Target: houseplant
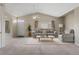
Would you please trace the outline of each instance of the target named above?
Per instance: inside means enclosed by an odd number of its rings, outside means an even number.
[[[28,28],[28,36],[31,37],[31,25],[29,23],[27,30]]]

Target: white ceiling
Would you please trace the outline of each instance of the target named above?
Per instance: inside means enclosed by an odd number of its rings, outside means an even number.
[[[75,3],[8,3],[10,4],[5,4],[6,11],[12,15],[15,16],[22,16],[32,13],[39,12],[47,14],[53,16],[59,17],[70,11],[75,8],[79,6],[79,4]]]

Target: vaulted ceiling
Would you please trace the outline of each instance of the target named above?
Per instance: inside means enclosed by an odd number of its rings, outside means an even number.
[[[79,6],[79,4],[77,3],[8,3],[6,4],[5,5],[6,11],[12,15],[15,16],[22,16],[27,15],[32,13],[39,12],[47,14],[53,16],[58,17],[62,16],[75,8]]]

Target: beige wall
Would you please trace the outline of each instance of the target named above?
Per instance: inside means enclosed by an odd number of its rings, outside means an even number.
[[[6,33],[5,33],[5,22],[6,20],[11,21],[11,15],[7,13],[5,10],[5,7],[3,5],[0,5],[0,20],[2,25],[1,28],[0,28],[2,31],[1,31],[2,33],[0,33],[1,37],[0,37],[0,48],[5,46],[7,42],[5,42],[7,40],[7,38],[9,38],[10,36],[6,36]],[[11,23],[11,22],[10,22]],[[10,25],[11,25],[11,24]],[[11,26],[10,26],[11,27]]]
[[[2,5],[0,5],[0,25],[1,23],[0,30],[1,30],[0,35],[0,48],[4,47],[5,45],[5,14],[3,9],[4,9]]]
[[[57,31],[59,32],[59,24],[63,24],[63,18],[58,18],[44,14],[40,13],[33,13],[35,14],[31,14],[24,16],[23,16],[18,19],[23,19],[25,22],[25,32],[26,30],[25,35],[26,37],[28,32],[27,29],[28,24],[31,24],[32,28],[33,31],[34,29],[34,24],[35,20],[38,20],[39,22],[38,21],[39,25],[38,27],[40,28],[40,25],[43,23],[50,24],[52,20],[56,21],[55,22],[55,26]],[[33,19],[32,15],[33,17],[35,15],[39,15],[40,18],[34,19]],[[48,25],[50,26],[52,25]],[[21,25],[21,27],[22,27],[22,26]]]
[[[71,29],[74,29],[75,22],[75,18],[74,11],[72,11],[66,15],[65,18],[65,32],[70,32]]]
[[[75,43],[79,45],[79,7],[75,9],[75,26],[74,24],[75,32],[75,36],[76,42]]]
[[[71,30],[69,29],[74,29],[75,31],[75,44],[79,44],[79,8],[76,8],[76,9],[72,11],[65,16],[65,31],[68,32]]]

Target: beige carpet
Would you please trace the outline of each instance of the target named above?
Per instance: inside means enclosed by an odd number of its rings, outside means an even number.
[[[61,42],[58,38],[50,39],[52,38],[41,38],[39,42],[39,39],[33,38],[25,38],[24,41],[25,44],[67,44],[69,43],[65,43]],[[21,38],[20,37],[20,39],[21,39]]]
[[[57,43],[55,43],[53,44],[53,41],[52,44],[49,44],[49,43],[46,44],[47,43],[43,44],[43,41],[42,44],[40,43],[40,44],[33,44],[34,42],[30,42],[28,41],[28,38],[13,38],[13,39],[8,39],[8,40],[6,40],[8,42],[6,43],[7,44],[6,47],[0,49],[0,53],[1,55],[72,55],[73,54],[76,55],[76,54],[79,54],[79,47],[73,44],[57,44]],[[29,42],[27,45],[27,42]],[[32,43],[31,45],[30,43]],[[29,38],[31,40],[31,39]],[[38,41],[38,40],[37,40]],[[27,41],[27,42],[26,41]],[[51,43],[51,42],[50,43]]]

